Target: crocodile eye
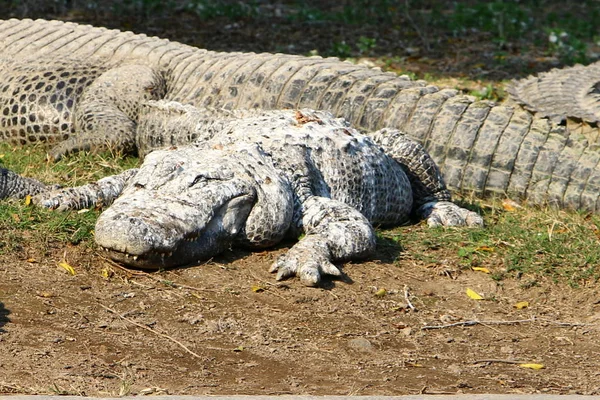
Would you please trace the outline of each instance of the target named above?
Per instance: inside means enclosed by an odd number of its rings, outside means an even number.
[[[189,184],[189,187],[192,187],[200,183],[204,183],[207,181],[207,177],[206,176],[201,174],[201,175],[196,176],[193,181]]]

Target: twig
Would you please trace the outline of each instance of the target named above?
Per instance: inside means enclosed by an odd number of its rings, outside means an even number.
[[[117,315],[121,319],[141,328],[149,331],[159,336],[167,339],[178,345],[188,353],[197,358],[202,359],[202,357],[196,353],[191,350],[183,344],[177,340],[170,336],[163,333],[159,332],[152,328],[146,325],[141,324],[126,317],[120,314],[116,311],[100,303],[97,303],[102,307],[113,314]]]
[[[112,260],[103,257],[104,261],[112,266],[120,269],[126,273],[131,276],[143,276],[169,287],[185,289],[201,292],[212,291],[216,291],[216,290],[204,288],[199,288],[177,283],[160,277],[156,277],[152,274],[142,271],[136,271],[128,269],[118,264]]]
[[[481,322],[480,324],[485,327],[496,332],[497,333],[501,334],[503,333],[499,330],[485,323]]]
[[[491,321],[484,321],[472,320],[464,321],[443,325],[431,325],[422,327],[421,330],[425,330],[440,329],[448,328],[460,326],[489,325],[511,325],[523,323],[543,322],[563,327],[586,326],[592,324],[578,323],[570,323],[558,321],[554,321],[543,319],[539,319],[534,316],[529,319],[518,320],[498,321],[493,320]]]
[[[472,326],[476,325],[480,323],[479,321],[469,320],[471,321],[464,321],[450,324],[442,325],[430,325],[422,327],[421,330],[426,330],[441,329],[459,326]]]
[[[482,360],[477,360],[473,361],[473,364],[484,363],[498,363],[517,364],[525,364],[529,362],[527,361],[512,360],[504,359],[480,359]]]
[[[408,307],[413,311],[417,311],[416,307],[410,302],[410,296],[409,289],[408,285],[404,285],[404,296]]]
[[[441,329],[459,326],[464,326],[485,325],[483,324],[492,325],[509,325],[522,323],[526,323],[535,322],[535,317],[530,319],[523,320],[501,321],[483,321],[471,320],[458,322],[450,324],[442,325],[435,325],[425,326],[420,329],[422,330]]]
[[[586,326],[590,326],[595,324],[585,323],[573,323],[558,321],[554,321],[543,318],[536,318],[536,320],[556,325],[563,327],[571,327]]]

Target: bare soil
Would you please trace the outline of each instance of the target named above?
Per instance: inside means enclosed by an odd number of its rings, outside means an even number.
[[[50,238],[26,240],[25,247],[0,253],[0,394],[32,394],[43,393],[97,395],[150,394],[330,394],[377,395],[465,393],[567,393],[600,394],[600,292],[595,285],[573,289],[560,283],[540,280],[537,287],[524,287],[519,280],[507,279],[499,283],[480,271],[461,271],[455,254],[447,254],[443,248],[429,249],[441,263],[429,265],[417,249],[385,246],[371,261],[344,265],[346,280],[330,282],[321,289],[303,287],[296,278],[279,284],[267,271],[270,264],[287,246],[261,253],[232,251],[202,265],[149,274],[125,270],[104,259],[89,243],[72,246]],[[221,20],[196,22],[184,13],[179,20],[142,26],[134,22],[116,21],[100,14],[70,13],[60,17],[102,25],[123,26],[215,49],[308,51],[319,43],[348,37],[351,44],[361,35],[378,38],[378,45],[389,53],[400,52],[407,64],[413,61],[413,69],[448,73],[444,76],[469,75],[478,55],[490,55],[485,37],[448,40],[447,55],[433,52],[409,58],[406,48],[425,48],[417,33],[400,37],[404,30],[363,31],[326,23],[254,25],[246,19],[229,26]],[[526,60],[515,64],[507,63],[487,75],[501,78],[527,73],[516,67],[531,62]],[[420,225],[401,229],[404,235],[422,234],[427,228]],[[464,293],[468,287],[485,296],[485,300],[473,300]],[[58,265],[64,259],[76,270],[74,276]],[[537,370],[520,366],[526,363],[542,364],[545,368]],[[528,300],[529,306],[518,310],[514,304]]]
[[[447,265],[429,265],[412,257],[410,249],[387,247],[371,261],[346,265],[347,280],[329,282],[324,289],[306,288],[295,279],[279,283],[267,272],[269,264],[287,247],[261,253],[229,252],[203,265],[150,274],[122,269],[85,245],[65,247],[63,243],[50,241],[48,248],[34,243],[17,254],[0,256],[0,350],[0,393],[50,393],[92,395],[115,395],[149,393],[190,394],[327,394],[382,395],[430,393],[571,393],[600,394],[600,295],[596,287],[574,289],[545,281],[535,288],[523,288],[517,280],[506,280],[500,285],[481,272],[456,270],[451,259]],[[464,293],[468,287],[485,296],[487,300],[473,300]],[[73,276],[57,264],[66,259],[76,272]],[[525,369],[520,363],[544,364],[541,370]],[[426,230],[424,226],[404,228],[405,234]],[[529,307],[517,310],[515,303],[529,300]]]

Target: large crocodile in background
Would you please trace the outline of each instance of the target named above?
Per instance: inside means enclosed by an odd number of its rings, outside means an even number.
[[[534,115],[524,108],[499,105],[460,94],[454,89],[442,89],[388,73],[332,59],[277,54],[221,53],[203,50],[158,38],[56,21],[7,20],[0,23],[0,137],[16,144],[43,140],[54,145],[49,154],[57,158],[71,151],[109,146],[128,152],[135,151],[135,126],[140,104],[147,100],[164,99],[199,106],[275,109],[288,108],[308,108],[326,110],[345,118],[358,128],[371,131],[386,127],[402,130],[424,145],[441,169],[450,189],[479,194],[494,193],[525,198],[534,205],[547,203],[595,211],[599,208],[600,182],[599,153],[596,148],[598,129],[593,127],[583,134]],[[6,171],[0,178],[9,179],[11,175]]]

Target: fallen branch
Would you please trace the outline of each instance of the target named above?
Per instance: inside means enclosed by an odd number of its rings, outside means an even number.
[[[202,359],[202,357],[196,353],[191,350],[183,344],[177,340],[170,336],[163,333],[159,332],[152,328],[146,325],[141,324],[126,317],[120,314],[116,311],[100,303],[98,303],[101,307],[114,314],[125,321],[130,323],[141,328],[149,331],[159,336],[167,339],[171,341],[179,346],[188,353],[197,358]]]

